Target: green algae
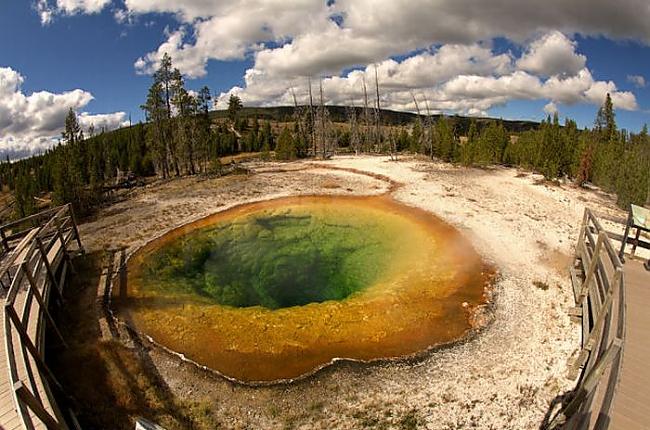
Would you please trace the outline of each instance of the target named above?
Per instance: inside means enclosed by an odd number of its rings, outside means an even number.
[[[369,287],[387,271],[396,248],[394,239],[399,233],[399,226],[384,220],[379,221],[375,212],[345,205],[338,207],[317,206],[307,207],[301,205],[286,208],[263,210],[195,230],[156,250],[147,256],[143,262],[140,282],[168,295],[195,295],[212,303],[234,307],[262,306],[269,310],[344,299]]]

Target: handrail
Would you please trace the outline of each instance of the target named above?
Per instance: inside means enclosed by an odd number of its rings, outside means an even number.
[[[626,307],[625,302],[625,278],[622,264],[606,232],[597,218],[591,210],[586,208],[584,214],[576,248],[574,264],[570,269],[576,307],[571,310],[571,315],[580,316],[583,336],[581,350],[569,373],[570,378],[577,378],[577,383],[569,398],[544,428],[549,429],[607,429],[610,421],[610,414],[622,366],[622,358],[625,342]],[[599,406],[594,404],[596,393],[600,393],[601,402]]]
[[[13,392],[14,409],[24,429],[46,428],[50,430],[66,430],[67,426],[50,391],[50,386],[61,391],[61,386],[44,361],[41,332],[46,323],[65,347],[65,341],[48,308],[49,291],[61,292],[62,286],[57,285],[57,272],[67,270],[65,266],[70,264],[69,255],[73,240],[82,248],[71,206],[64,205],[0,227],[0,231],[38,219],[43,220],[40,226],[30,228],[16,247],[11,248],[2,234],[4,249],[10,251],[0,263],[0,279],[10,280],[4,303],[4,324],[3,331],[8,372],[7,381]]]

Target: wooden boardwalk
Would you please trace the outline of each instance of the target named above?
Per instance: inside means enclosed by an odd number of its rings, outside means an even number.
[[[626,321],[626,339],[622,371],[613,406],[612,417],[610,428],[618,430],[639,430],[650,429],[650,272],[646,271],[640,262],[628,259],[624,266],[626,283],[626,302],[627,306]]]
[[[50,293],[61,294],[69,267],[69,254],[71,245],[81,249],[81,244],[70,206],[64,206],[0,227],[3,254],[0,259],[0,297],[4,305],[0,307],[1,336],[0,343],[0,430],[30,430],[34,429],[63,430],[68,428],[62,414],[53,398],[51,389],[59,386],[44,361],[44,343],[46,324],[61,338],[48,309]]]

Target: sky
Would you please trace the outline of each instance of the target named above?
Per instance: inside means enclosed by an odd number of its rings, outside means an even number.
[[[230,93],[238,94],[247,106],[291,105],[294,92],[300,103],[306,103],[309,77],[315,88],[321,79],[326,103],[363,105],[363,82],[372,91],[377,73],[382,107],[413,112],[417,110],[475,116],[539,120],[553,113],[576,119],[581,127],[590,127],[607,93],[611,93],[620,127],[637,132],[650,118],[650,3],[646,0],[548,0],[544,2],[517,0],[1,0],[0,5],[0,156],[20,157],[40,152],[57,142],[68,110],[75,109],[84,128],[111,129],[144,119],[141,109],[153,72],[166,52],[185,76],[188,88],[196,90],[207,84],[215,96],[215,108],[225,108]]]

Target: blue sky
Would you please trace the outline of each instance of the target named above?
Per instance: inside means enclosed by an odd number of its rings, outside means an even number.
[[[38,15],[28,1],[11,0],[0,3],[0,40],[5,40],[0,45],[0,67],[12,67],[26,77],[22,88],[25,93],[42,90],[58,92],[79,88],[92,92],[95,99],[87,105],[87,110],[92,113],[123,111],[132,114],[134,120],[142,118],[141,106],[151,81],[151,77],[136,74],[134,66],[136,59],[162,43],[166,26],[176,26],[175,20],[169,14],[153,14],[141,17],[135,25],[117,23],[110,8],[93,15],[77,15],[54,21],[47,26],[42,26]],[[213,91],[225,91],[235,85],[241,85],[244,71],[252,65],[252,59],[240,61],[211,61],[207,78],[188,80],[187,87],[197,89],[207,84]]]
[[[360,103],[360,79],[374,80],[374,64],[378,65],[383,106],[414,111],[413,96],[436,111],[507,118],[540,120],[553,110],[577,120],[580,126],[591,126],[600,101],[606,92],[613,92],[620,127],[637,132],[650,118],[650,95],[648,87],[639,84],[650,68],[649,28],[650,10],[639,10],[634,1],[602,2],[549,0],[547,7],[558,9],[557,14],[527,14],[527,3],[514,0],[501,19],[498,13],[483,16],[467,15],[466,0],[449,1],[443,15],[430,7],[430,0],[377,0],[299,1],[237,0],[230,2],[206,2],[199,0],[17,0],[0,2],[0,79],[5,80],[0,109],[0,151],[35,151],[51,145],[59,134],[59,121],[70,106],[83,115],[84,123],[116,127],[132,115],[134,122],[142,119],[141,105],[151,82],[150,73],[164,52],[170,53],[187,78],[187,86],[194,90],[206,85],[221,98],[234,91],[249,105],[290,104],[290,87],[295,88],[302,101],[306,92],[306,76],[322,77],[328,103]],[[588,15],[574,13],[581,5],[592,10]],[[486,0],[484,6],[489,9],[491,3],[503,5],[504,1]],[[452,23],[467,23],[467,31]],[[46,112],[34,120],[35,112]]]
[[[642,88],[629,81],[627,76],[636,75],[650,79],[650,46],[634,41],[615,41],[600,37],[582,37],[578,35],[573,39],[577,42],[579,52],[587,56],[587,65],[596,80],[613,80],[619,89],[634,92],[640,109],[633,111],[617,110],[617,119],[619,127],[635,132],[639,131],[645,124],[650,122],[650,85]],[[532,119],[539,120],[546,115],[543,109],[546,103],[542,101],[512,101],[503,107],[497,107],[490,110],[491,116],[516,119]],[[598,107],[594,105],[583,104],[561,105],[560,112],[562,117],[569,117],[577,121],[580,127],[592,127]],[[507,49],[516,50],[517,48],[506,41],[500,40],[496,42],[500,49]]]

